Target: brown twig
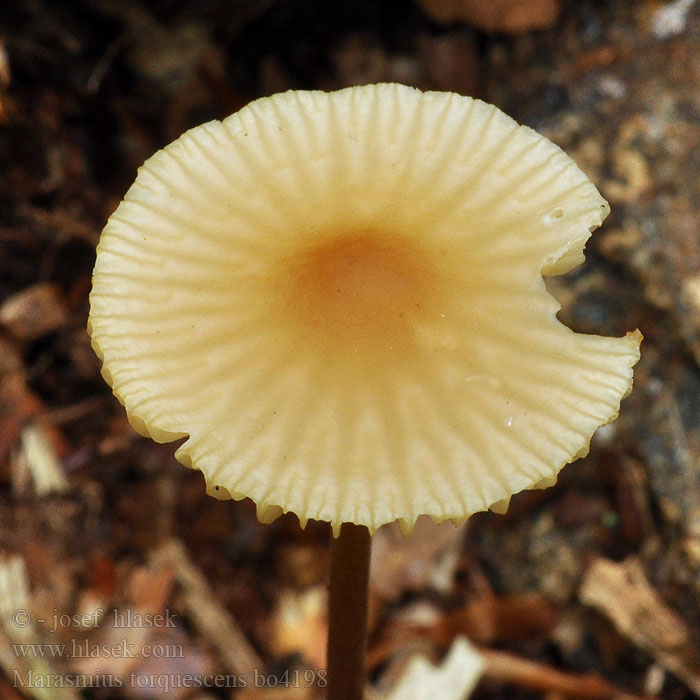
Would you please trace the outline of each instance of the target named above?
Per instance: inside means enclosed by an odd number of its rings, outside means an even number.
[[[651,700],[647,697],[630,694],[621,690],[605,679],[595,674],[575,674],[563,672],[544,664],[525,659],[507,652],[481,648],[481,653],[486,664],[484,678],[500,684],[512,684],[531,690],[543,692],[558,693],[567,698],[579,700]]]

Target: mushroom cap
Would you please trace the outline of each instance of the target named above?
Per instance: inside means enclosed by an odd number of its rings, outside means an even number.
[[[482,101],[452,94],[420,91],[393,83],[332,91],[292,91],[257,100],[226,119],[196,127],[147,160],[101,236],[94,273],[89,329],[105,375],[137,431],[161,442],[187,438],[175,453],[178,461],[202,471],[212,496],[254,499],[262,521],[291,510],[301,519],[329,520],[336,531],[345,520],[375,528],[396,519],[408,531],[420,514],[458,521],[487,508],[502,510],[514,492],[553,484],[561,467],[586,453],[594,430],[617,417],[621,399],[630,392],[641,336],[637,331],[619,339],[574,333],[555,317],[560,305],[546,290],[542,276],[562,274],[583,261],[584,242],[609,212],[608,205],[573,161],[551,142]]]

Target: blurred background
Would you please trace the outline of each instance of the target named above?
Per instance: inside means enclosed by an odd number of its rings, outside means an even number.
[[[598,431],[588,457],[565,468],[556,487],[516,496],[507,515],[479,514],[461,528],[422,522],[408,541],[391,527],[381,528],[374,543],[368,697],[388,700],[690,698],[700,696],[700,96],[700,4],[690,0],[391,0],[385,2],[302,0],[71,0],[5,0],[0,9],[0,699],[57,698],[293,699],[322,698],[325,655],[328,528],[315,522],[302,532],[293,516],[262,526],[250,502],[218,502],[205,496],[202,476],[175,463],[172,448],[137,437],[102,379],[85,330],[91,272],[100,231],[146,158],[188,128],[231,113],[257,97],[293,88],[333,89],[384,80],[481,97],[549,137],[574,158],[612,204],[612,214],[588,244],[586,265],[547,284],[563,305],[560,318],[577,331],[616,336],[638,327],[645,336],[633,394],[624,401],[619,421]]]

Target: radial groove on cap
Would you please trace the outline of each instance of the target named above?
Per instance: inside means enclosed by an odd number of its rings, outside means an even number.
[[[560,305],[547,293],[541,274],[558,274],[581,262],[587,238],[608,212],[606,203],[574,163],[555,145],[485,103],[451,94],[423,93],[398,85],[377,85],[332,92],[291,92],[256,101],[228,119],[195,128],[148,160],[103,232],[95,268],[89,325],[95,349],[104,361],[103,371],[137,431],[162,441],[186,437],[176,458],[204,473],[209,493],[219,498],[253,498],[264,521],[291,510],[305,523],[310,518],[361,523],[373,528],[397,518],[408,531],[420,514],[457,521],[486,508],[504,509],[513,492],[553,484],[561,467],[586,452],[595,428],[613,419],[630,388],[640,337],[604,338],[574,334],[555,318]]]

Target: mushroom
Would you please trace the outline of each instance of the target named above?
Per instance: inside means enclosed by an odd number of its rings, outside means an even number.
[[[105,375],[137,431],[161,442],[185,438],[176,459],[203,472],[209,493],[220,498],[254,499],[262,522],[291,510],[304,526],[309,518],[330,521],[334,535],[331,581],[330,698],[360,698],[364,681],[362,661],[370,535],[378,526],[396,520],[407,534],[420,514],[462,523],[470,514],[489,508],[501,512],[516,491],[552,485],[561,467],[587,453],[594,430],[616,418],[621,400],[631,390],[633,366],[639,358],[639,331],[619,339],[574,333],[557,319],[558,303],[545,289],[543,276],[561,274],[582,262],[584,243],[609,212],[608,205],[575,163],[551,142],[482,101],[449,93],[423,92],[391,83],[332,91],[292,91],[257,100],[226,119],[197,126],[148,160],[102,233],[94,272],[89,329]]]

